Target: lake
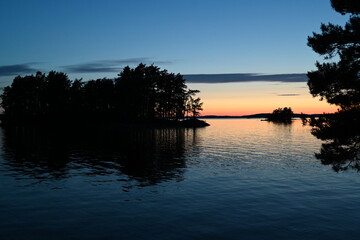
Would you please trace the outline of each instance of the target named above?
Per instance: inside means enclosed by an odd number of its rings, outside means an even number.
[[[322,142],[310,134],[310,127],[302,125],[300,120],[295,120],[292,125],[276,124],[255,119],[212,119],[207,121],[212,126],[198,129],[115,129],[108,127],[97,129],[48,129],[18,128],[0,129],[0,235],[1,239],[176,239],[357,239],[360,232],[360,178],[359,173],[351,170],[337,173],[314,157],[314,153],[319,151]]]

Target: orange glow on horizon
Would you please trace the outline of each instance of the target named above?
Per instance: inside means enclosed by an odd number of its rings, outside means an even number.
[[[291,107],[294,113],[319,114],[324,113],[329,113],[337,111],[337,106],[328,104],[326,101],[319,101],[319,98],[312,97],[305,83],[285,83],[263,82],[259,83],[250,82],[246,83],[209,84],[193,84],[189,87],[192,89],[198,89],[201,91],[199,95],[204,103],[203,108],[204,109],[201,113],[202,116],[209,115],[219,115],[238,116],[262,113],[270,113],[275,109],[281,107]]]
[[[211,115],[226,116],[240,116],[257,114],[262,113],[270,113],[275,109],[279,107],[291,107],[295,114],[296,113],[314,114],[331,113],[336,112],[338,108],[336,106],[332,106],[327,108],[296,108],[289,106],[276,106],[278,107],[268,108],[258,108],[238,110],[216,109],[206,110],[204,107],[204,111],[201,112],[201,116]]]

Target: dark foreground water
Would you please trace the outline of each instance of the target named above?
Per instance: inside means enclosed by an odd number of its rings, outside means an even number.
[[[222,120],[207,120],[212,126],[200,129],[106,129],[46,130],[17,128],[0,130],[1,137],[0,166],[0,239],[189,239],[358,239],[360,232],[360,175],[354,171],[337,173],[314,158],[314,153],[320,149],[321,142],[311,135],[308,127],[303,127],[299,120],[290,125],[274,124],[257,120]]]

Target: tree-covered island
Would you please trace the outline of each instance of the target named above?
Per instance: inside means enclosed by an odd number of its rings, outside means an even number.
[[[294,114],[291,108],[289,107],[286,107],[282,108],[278,108],[274,110],[273,111],[268,117],[266,120],[268,121],[282,123],[291,123]]]
[[[20,76],[15,77],[11,85],[4,88],[4,92],[1,96],[1,105],[4,110],[1,119],[2,125],[37,125],[58,123],[73,124],[98,123],[134,123],[192,127],[207,126],[206,122],[197,119],[204,103],[195,95],[200,91],[188,89],[182,74],[174,74],[153,65],[139,64],[136,68],[124,67],[116,79],[109,79],[105,78],[84,82],[80,79],[70,80],[65,73],[52,71],[47,74],[38,72],[34,75]]]

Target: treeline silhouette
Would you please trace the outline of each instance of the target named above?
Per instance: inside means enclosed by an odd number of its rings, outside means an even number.
[[[2,123],[17,123],[55,121],[100,121],[104,120],[127,121],[147,121],[163,119],[177,121],[187,117],[196,118],[202,109],[202,103],[200,98],[195,97],[198,90],[187,89],[183,75],[170,73],[166,70],[160,70],[158,66],[139,64],[136,68],[125,67],[114,80],[105,78],[84,82],[80,79],[70,80],[65,73],[53,71],[46,74],[38,72],[34,75],[16,76],[11,85],[5,88],[1,97],[4,113]]]

